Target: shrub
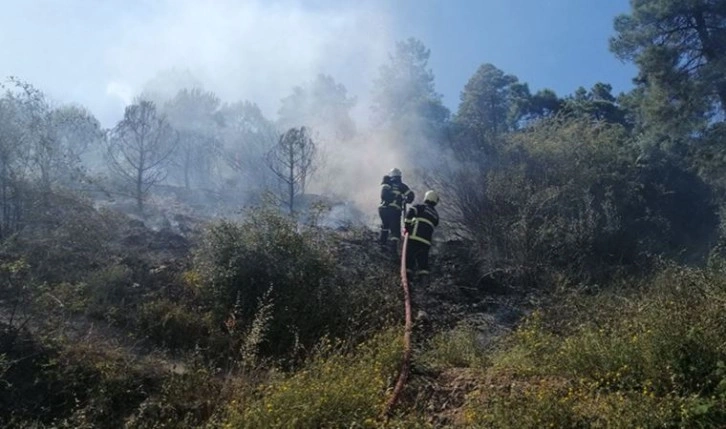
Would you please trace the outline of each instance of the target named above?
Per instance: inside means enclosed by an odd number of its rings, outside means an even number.
[[[136,408],[150,392],[154,391],[162,375],[157,371],[158,365],[149,359],[138,359],[128,354],[124,349],[91,340],[79,342],[56,342],[40,341],[24,332],[7,355],[10,363],[0,387],[0,423],[32,427],[44,427],[43,424],[54,424],[50,427],[110,427],[120,425],[124,418]]]
[[[130,315],[125,310],[126,304],[134,298],[141,294],[138,284],[133,281],[133,271],[127,265],[110,265],[88,275],[86,280],[89,297],[88,315],[101,318],[113,323],[120,323],[128,320]]]
[[[137,429],[156,428],[179,428],[202,427],[215,413],[217,409],[222,408],[231,399],[224,396],[224,380],[204,366],[199,360],[195,360],[180,373],[172,373],[167,376],[158,390],[141,403],[131,418],[127,419],[124,427]]]
[[[441,368],[460,367],[475,368],[487,365],[487,355],[481,346],[477,338],[480,333],[472,327],[461,325],[452,330],[440,332],[434,335],[431,339],[426,342],[423,355],[418,359],[421,363],[434,368]]]
[[[470,423],[494,427],[717,427],[726,421],[726,322],[722,314],[726,291],[726,274],[723,270],[667,267],[643,286],[609,292],[597,297],[569,297],[570,302],[552,310],[553,314],[535,313],[508,338],[501,342],[499,350],[491,356],[492,364],[486,376],[490,383],[472,394],[465,413]],[[574,318],[564,323],[562,319],[568,316]]]
[[[299,229],[291,219],[271,210],[260,209],[251,212],[246,220],[240,224],[224,221],[214,223],[206,230],[196,257],[196,265],[205,285],[208,298],[212,304],[215,323],[220,325],[232,316],[239,331],[245,331],[252,325],[260,298],[270,289],[273,306],[267,341],[261,347],[269,353],[281,355],[290,350],[297,341],[310,346],[326,331],[335,330],[342,317],[337,305],[341,291],[332,284],[333,258],[325,242],[318,236]]]
[[[580,282],[603,282],[624,269],[643,269],[650,255],[659,254],[690,261],[703,261],[715,235],[718,221],[709,188],[694,174],[666,161],[637,165],[635,145],[621,125],[593,124],[589,120],[558,117],[543,121],[521,132],[513,134],[497,156],[497,163],[466,165],[444,179],[446,188],[450,190],[449,202],[441,208],[477,247],[483,272],[498,270],[511,274],[511,283],[528,286],[541,285],[551,272],[563,272]]]
[[[27,306],[37,297],[38,293],[31,279],[31,272],[30,267],[24,258],[14,258],[7,255],[0,255],[0,298],[10,310],[10,314],[3,317],[3,321],[12,324],[17,323],[16,313],[20,310]]]
[[[143,303],[140,310],[138,323],[141,330],[150,340],[173,351],[190,350],[196,346],[205,343],[212,329],[211,317],[207,314],[198,312],[181,304],[162,298]]]
[[[402,343],[399,336],[392,331],[386,331],[348,352],[328,344],[318,349],[318,354],[301,370],[288,376],[281,376],[260,386],[256,396],[239,403],[231,403],[223,427],[248,428],[299,428],[322,427],[379,427],[378,418],[387,399],[386,393],[394,381],[400,364]]]

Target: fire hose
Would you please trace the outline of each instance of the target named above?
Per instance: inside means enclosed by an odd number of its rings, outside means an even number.
[[[411,345],[411,337],[413,325],[412,322],[412,312],[409,286],[406,269],[406,258],[408,238],[407,231],[404,235],[401,254],[401,279],[404,296],[405,322],[403,342],[403,355],[401,368],[394,388],[391,396],[384,407],[383,417],[387,419],[400,397],[410,372],[412,350]]]

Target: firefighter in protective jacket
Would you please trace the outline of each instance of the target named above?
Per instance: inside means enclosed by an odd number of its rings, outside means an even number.
[[[439,216],[435,207],[439,201],[439,197],[435,191],[430,190],[425,193],[424,204],[418,204],[411,207],[406,214],[405,223],[405,228],[408,235],[408,240],[406,260],[406,268],[410,280],[415,274],[416,282],[426,283],[430,272],[428,262],[434,229],[439,225]]]
[[[384,177],[381,187],[381,202],[378,209],[382,224],[379,241],[382,246],[385,246],[390,238],[392,251],[396,254],[401,234],[401,219],[405,204],[410,204],[414,199],[414,193],[401,179],[401,171],[397,168],[393,168],[388,175]]]

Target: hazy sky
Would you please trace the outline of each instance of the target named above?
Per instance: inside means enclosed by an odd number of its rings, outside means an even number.
[[[628,0],[375,0],[367,1],[323,0],[33,0],[0,0],[0,77],[16,76],[33,84],[60,102],[79,102],[92,110],[105,126],[112,126],[121,116],[124,106],[163,70],[175,69],[177,77],[160,79],[172,87],[195,79],[227,101],[246,99],[257,102],[270,117],[276,113],[280,99],[288,94],[293,86],[309,81],[318,73],[330,74],[359,99],[358,114],[367,114],[371,82],[396,41],[412,36],[421,39],[431,50],[430,65],[436,77],[436,87],[447,106],[455,112],[462,87],[480,64],[489,62],[528,83],[532,91],[550,87],[560,95],[570,94],[580,85],[588,87],[598,81],[611,82],[616,92],[627,90],[636,68],[622,64],[606,49],[615,15],[629,11]]]

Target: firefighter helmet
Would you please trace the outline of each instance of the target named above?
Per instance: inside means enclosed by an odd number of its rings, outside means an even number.
[[[394,168],[390,170],[389,175],[389,176],[394,177],[399,177],[399,179],[402,175],[401,170],[398,169],[398,168]]]
[[[433,205],[437,204],[439,202],[439,198],[438,194],[434,191],[430,190],[425,193],[424,202],[428,202],[432,204]]]

